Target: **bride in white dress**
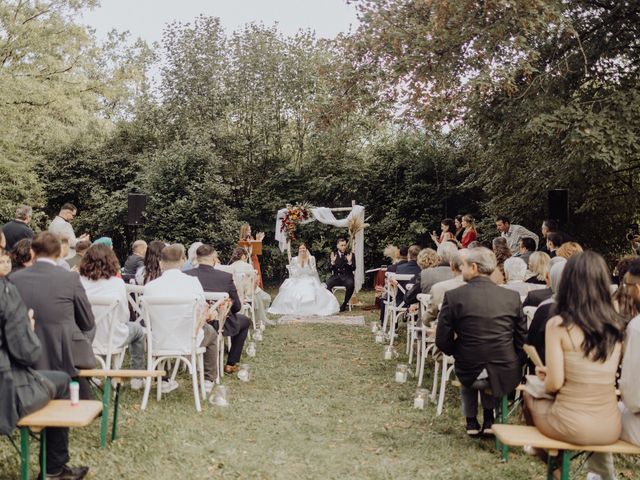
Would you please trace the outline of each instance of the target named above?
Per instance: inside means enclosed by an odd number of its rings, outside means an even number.
[[[310,255],[305,245],[301,244],[298,251],[298,256],[291,259],[288,267],[290,276],[280,287],[278,295],[273,301],[268,311],[272,314],[287,314],[328,316],[339,313],[339,304],[335,296],[320,281],[316,268],[315,258]]]

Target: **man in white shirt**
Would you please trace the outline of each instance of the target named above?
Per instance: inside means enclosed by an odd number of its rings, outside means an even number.
[[[184,249],[179,245],[174,244],[163,248],[160,265],[163,273],[160,277],[146,284],[143,292],[144,298],[163,298],[195,295],[200,297],[202,305],[206,303],[204,299],[204,291],[201,284],[197,278],[184,274],[181,270],[184,260]],[[204,362],[205,390],[210,391],[216,378],[218,358],[217,347],[217,333],[211,325],[206,322],[196,336],[199,345],[205,347]],[[169,317],[178,318],[192,315],[191,309],[187,309],[183,306],[164,306],[161,313]],[[177,388],[177,382],[163,381],[163,392],[168,392]]]
[[[501,216],[496,219],[496,227],[502,237],[506,239],[507,244],[513,255],[519,254],[520,244],[520,240],[523,238],[531,238],[535,241],[536,249],[538,244],[539,236],[520,225],[511,224],[509,218],[505,216]]]
[[[87,233],[83,234],[79,237],[76,237],[74,230],[70,222],[74,219],[77,213],[77,208],[72,203],[65,203],[61,208],[59,213],[52,221],[49,226],[49,232],[59,235],[62,238],[67,238],[69,242],[70,250],[66,259],[75,256],[75,246],[78,241],[83,240],[90,241],[89,235]]]

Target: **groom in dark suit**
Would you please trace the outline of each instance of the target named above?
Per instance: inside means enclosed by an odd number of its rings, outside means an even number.
[[[347,244],[346,239],[340,238],[337,243],[337,251],[332,252],[330,257],[331,263],[331,271],[332,275],[327,279],[327,289],[331,291],[335,286],[342,286],[346,287],[345,299],[343,303],[340,307],[341,312],[345,311],[349,301],[354,291],[354,272],[356,268],[355,258],[352,252],[346,254]]]

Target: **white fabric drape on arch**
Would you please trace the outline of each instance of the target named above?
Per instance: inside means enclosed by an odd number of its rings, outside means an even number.
[[[302,224],[309,223],[316,220],[321,223],[330,225],[341,228],[348,228],[349,221],[353,218],[359,219],[360,223],[364,226],[364,207],[359,205],[355,205],[347,217],[343,219],[336,219],[331,209],[325,207],[311,208],[312,218],[302,221]],[[355,291],[358,292],[364,283],[364,257],[363,253],[364,247],[364,231],[363,229],[356,233],[355,240],[356,269],[354,277],[355,287]],[[285,233],[281,231],[282,221],[286,213],[287,209],[281,209],[277,213],[275,232],[275,239],[278,241],[280,250],[283,252],[287,249],[287,241]]]

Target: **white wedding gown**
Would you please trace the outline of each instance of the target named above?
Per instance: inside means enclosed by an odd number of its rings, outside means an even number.
[[[308,262],[301,266],[297,257],[292,258],[288,268],[290,277],[283,282],[276,297],[267,311],[272,314],[285,314],[326,316],[338,313],[340,306],[335,296],[320,281],[316,268],[315,258],[311,255]]]

